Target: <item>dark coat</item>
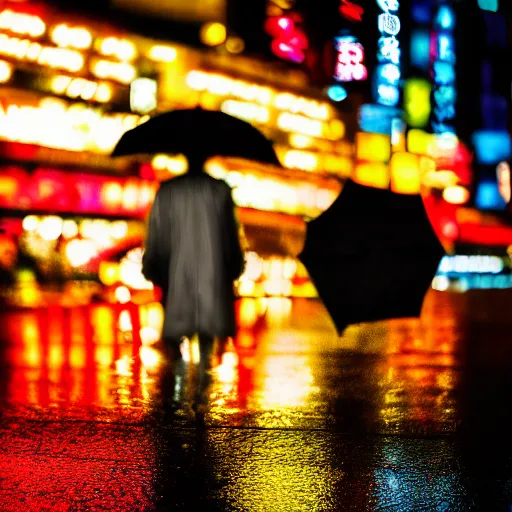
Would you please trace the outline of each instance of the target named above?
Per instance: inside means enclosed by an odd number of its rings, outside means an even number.
[[[243,272],[244,258],[240,243],[234,205],[230,188],[225,182],[215,179],[204,173],[192,174],[188,173],[162,184],[156,195],[150,214],[148,230],[143,259],[143,273],[146,278],[163,289],[165,313],[163,339],[178,341],[183,336],[190,336],[195,333],[215,337],[234,336],[236,331],[233,282]]]

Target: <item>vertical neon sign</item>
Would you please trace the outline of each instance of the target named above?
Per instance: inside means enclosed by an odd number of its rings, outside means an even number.
[[[434,30],[432,37],[434,59],[431,67],[431,71],[433,80],[432,111],[431,123],[433,132],[440,135],[445,134],[455,134],[454,122],[456,113],[456,101],[457,97],[455,64],[456,60],[454,32],[456,20],[455,13],[450,6],[442,4],[438,8],[434,18]]]
[[[330,86],[327,91],[329,97],[334,101],[342,101],[348,97],[348,90],[344,87],[347,83],[367,80],[368,71],[364,61],[365,59],[365,51],[363,46],[353,32],[354,26],[362,22],[364,12],[364,8],[353,1],[347,0],[341,0],[339,7],[339,13],[343,19],[342,28],[334,39],[333,43],[336,54],[336,62],[334,67],[333,76],[336,84]]]
[[[400,89],[401,69],[400,67],[401,55],[400,43],[397,37],[401,29],[400,19],[398,15],[400,5],[398,0],[376,0],[379,7],[382,11],[378,16],[378,26],[381,36],[378,41],[378,50],[377,57],[380,64],[377,67],[374,79],[374,98],[376,102],[382,105],[393,107],[397,106],[400,101]]]

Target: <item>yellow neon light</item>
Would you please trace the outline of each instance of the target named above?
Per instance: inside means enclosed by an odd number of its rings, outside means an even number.
[[[128,40],[114,37],[107,37],[100,42],[99,47],[99,51],[102,55],[116,58],[122,61],[131,61],[135,59],[137,55],[137,50],[135,44]]]
[[[226,113],[250,122],[267,123],[270,118],[270,114],[267,108],[257,104],[232,100],[225,100],[221,106],[221,110]]]
[[[110,153],[123,133],[140,123],[140,116],[125,114],[108,114],[89,108],[84,104],[77,104],[69,105],[63,101],[46,97],[36,106],[13,104],[6,106],[0,105],[0,139],[38,145],[51,148],[73,151],[91,151],[97,153]],[[52,119],[52,129],[48,130],[48,119]]]
[[[74,50],[65,48],[58,48],[47,46],[25,39],[21,39],[17,37],[12,37],[5,34],[0,34],[0,55],[11,57],[23,61],[33,62],[40,65],[72,72],[80,71],[84,65],[84,56],[80,53]]]
[[[375,162],[388,162],[391,155],[391,141],[389,135],[361,132],[356,133],[356,145],[357,159],[360,160]]]
[[[124,62],[114,62],[102,59],[98,59],[91,65],[91,72],[97,77],[101,79],[111,79],[126,85],[131,83],[137,77],[137,71],[134,66]]]
[[[92,45],[93,37],[90,31],[83,27],[71,27],[64,23],[56,25],[52,28],[50,37],[51,37],[52,42],[61,47],[68,47],[78,49],[89,49]]]
[[[148,53],[148,57],[152,60],[159,62],[172,62],[176,59],[177,55],[177,50],[171,46],[159,45],[155,45],[150,49]]]
[[[112,97],[112,90],[110,85],[105,83],[100,83],[89,80],[61,75],[53,76],[51,83],[51,90],[57,94],[62,94],[72,98],[79,98],[86,101],[93,100],[103,103],[110,101]]]
[[[35,38],[40,37],[46,32],[46,26],[43,20],[37,16],[21,13],[8,9],[0,12],[0,29],[7,30],[17,34],[30,36]]]
[[[363,185],[372,186],[372,187],[385,189],[389,187],[389,182],[390,180],[388,167],[386,164],[375,162],[369,163],[361,163],[357,164],[354,173],[354,181]]]
[[[417,155],[398,152],[393,154],[390,161],[391,189],[395,192],[405,194],[415,194],[420,192],[420,178],[419,159]]]

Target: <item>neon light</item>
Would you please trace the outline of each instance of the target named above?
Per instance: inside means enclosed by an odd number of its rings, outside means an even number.
[[[275,38],[271,44],[271,50],[277,57],[294,62],[299,63],[303,62],[305,58],[304,50],[308,47],[308,42],[307,38],[291,16],[274,16],[267,19],[265,23],[265,30]]]
[[[508,160],[512,155],[511,139],[509,133],[506,131],[481,131],[473,133],[473,143],[475,148],[477,161],[482,164],[492,165],[504,160]]]
[[[378,42],[379,52],[378,57],[379,61],[389,61],[395,64],[399,64],[400,61],[401,51],[399,48],[399,42],[396,38],[392,37],[381,37]]]
[[[454,66],[456,62],[455,42],[453,32],[456,22],[455,14],[451,7],[442,4],[435,13],[434,24],[437,30],[433,35],[433,44],[434,50],[431,72],[434,84],[433,95],[431,124],[434,134],[455,133],[453,122],[456,116],[456,74]]]
[[[348,94],[346,90],[346,89],[339,85],[334,85],[330,87],[329,86],[327,93],[330,99],[331,99],[336,102],[340,102],[347,98]]]
[[[379,102],[384,105],[393,107],[397,105],[399,101],[400,96],[400,92],[398,88],[392,85],[380,84],[377,89],[377,91],[379,98]]]
[[[449,6],[443,5],[439,9],[435,18],[435,23],[436,27],[442,29],[446,30],[451,31],[455,28],[456,18],[453,10]]]
[[[492,209],[496,210],[503,209],[506,204],[504,200],[499,191],[499,188],[497,182],[483,181],[478,186],[475,202],[477,207],[481,209],[487,210]]]
[[[444,85],[449,85],[455,83],[455,70],[453,66],[449,63],[438,60],[439,61],[434,62],[433,68],[434,80],[437,84]]]
[[[455,273],[489,273],[496,274],[502,272],[505,268],[504,263],[502,258],[496,256],[474,255],[457,255],[455,256],[444,256],[441,261],[438,269],[438,273],[446,274]]]
[[[280,37],[291,34],[294,28],[294,23],[292,19],[288,17],[280,16],[272,16],[267,19],[264,26],[265,29],[268,34],[275,37]]]
[[[337,63],[335,69],[334,77],[336,80],[344,82],[366,80],[368,73],[367,69],[363,63],[364,59],[364,49],[361,44],[348,41],[343,38],[338,38],[336,41],[336,48],[338,52]]]
[[[394,64],[389,63],[382,65],[378,66],[377,71],[389,84],[394,85],[398,85],[399,81],[401,77],[401,72],[399,67]]]
[[[17,34],[30,36],[36,38],[42,37],[46,30],[46,26],[44,22],[40,17],[24,13],[14,11],[10,9],[6,9],[0,13],[0,28]]]
[[[393,119],[401,115],[401,111],[399,109],[386,107],[381,105],[371,104],[365,104],[360,108],[359,117],[359,125],[363,131],[373,133],[378,133],[391,136]]]
[[[399,41],[396,36],[400,33],[401,29],[400,17],[395,13],[399,10],[400,4],[398,0],[376,0],[377,4],[383,12],[378,15],[378,28],[381,34],[378,44],[377,60],[383,64],[377,67],[374,77],[374,95],[376,102],[386,106],[394,107],[400,102],[400,93],[399,84],[401,73],[400,67],[401,51]]]
[[[511,181],[511,173],[510,164],[506,161],[502,161],[497,165],[496,170],[496,175],[498,183],[498,189],[501,196],[507,204],[510,203],[512,194]]]
[[[456,60],[455,49],[455,44],[453,36],[446,34],[440,34],[438,38],[438,55],[441,60],[455,65]]]
[[[278,40],[274,40],[271,44],[271,49],[276,56],[293,62],[300,63],[304,61],[305,57],[304,52],[285,41]]]
[[[29,40],[16,37],[11,37],[4,34],[0,34],[0,55],[11,57],[17,60],[24,61],[33,62],[43,66],[74,72],[80,71],[84,65],[84,56],[80,53],[71,49],[47,46]]]
[[[422,128],[427,125],[430,117],[431,109],[430,101],[431,87],[430,82],[424,79],[413,78],[406,81],[404,88],[404,103],[405,117],[410,127]]]
[[[493,12],[497,12],[499,7],[498,2],[498,0],[478,0],[478,6],[483,10],[485,10]]]
[[[72,104],[52,98],[42,98],[37,106],[29,104],[4,104],[0,102],[0,139],[52,148],[78,152],[89,151],[96,153],[110,153],[123,133],[139,124],[141,118],[133,114],[103,113],[99,110],[86,107],[78,109]],[[52,120],[53,128],[48,131],[47,122],[48,118]]]
[[[388,34],[392,36],[396,36],[400,32],[401,26],[399,18],[395,15],[392,15],[388,13],[385,13],[378,16],[378,24],[380,32],[383,33]]]
[[[414,30],[411,36],[411,61],[413,65],[423,70],[427,70],[429,66],[430,56],[430,36],[427,30]]]
[[[362,17],[364,13],[364,8],[351,2],[348,0],[341,0],[341,4],[339,8],[340,14],[345,18],[350,21],[355,22],[362,22]]]
[[[397,0],[377,0],[377,3],[382,10],[385,11],[397,11],[399,8],[399,1]]]

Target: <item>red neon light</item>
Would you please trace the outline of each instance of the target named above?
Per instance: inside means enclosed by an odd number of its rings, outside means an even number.
[[[365,80],[368,75],[367,69],[363,63],[364,59],[364,48],[360,43],[346,42],[341,42],[337,44],[338,53],[339,51],[335,71],[335,79],[344,82]]]
[[[267,19],[265,23],[265,31],[275,38],[271,44],[271,50],[277,57],[294,62],[299,63],[303,62],[305,58],[304,50],[308,48],[308,40],[306,36],[296,25],[296,18],[289,16],[274,16]]]
[[[304,52],[300,49],[291,45],[288,41],[284,41],[275,39],[271,44],[271,50],[277,57],[292,61],[293,62],[300,63],[304,61],[305,57]]]
[[[289,35],[293,32],[295,28],[295,24],[291,17],[285,16],[274,16],[268,18],[265,22],[264,28],[267,33],[272,36],[277,37],[281,37]]]
[[[355,22],[362,22],[362,17],[364,13],[364,8],[351,2],[348,0],[341,0],[341,4],[339,8],[340,14],[344,17],[350,21]]]

